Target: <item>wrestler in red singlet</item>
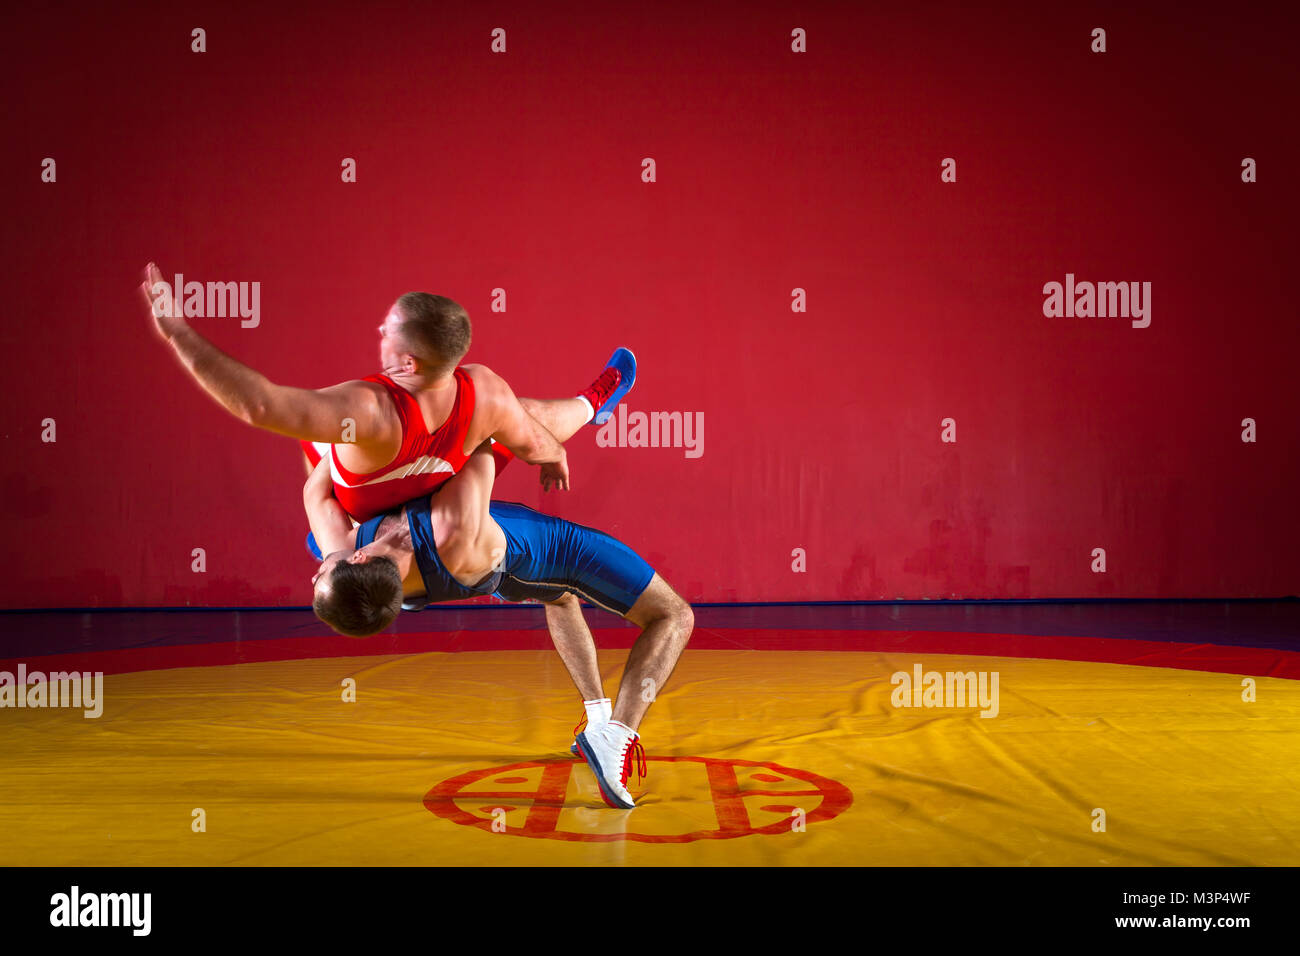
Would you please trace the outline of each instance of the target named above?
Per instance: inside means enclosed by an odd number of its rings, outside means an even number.
[[[413,499],[429,495],[462,468],[469,456],[464,448],[475,405],[474,383],[462,367],[454,370],[457,392],[446,421],[432,433],[426,432],[424,419],[416,398],[384,374],[370,375],[361,380],[382,385],[394,403],[401,423],[402,439],[399,451],[389,464],[369,474],[353,473],[339,462],[336,445],[305,441],[299,442],[314,468],[328,449],[336,499],[354,520],[362,522],[395,508]],[[498,473],[514,455],[503,446],[494,443],[493,451]]]

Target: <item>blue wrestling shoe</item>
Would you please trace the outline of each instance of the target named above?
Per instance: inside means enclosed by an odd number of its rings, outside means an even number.
[[[595,413],[590,424],[602,425],[612,416],[622,398],[631,390],[635,381],[637,368],[635,355],[627,348],[620,347],[614,352],[602,373],[580,396],[589,402]]]

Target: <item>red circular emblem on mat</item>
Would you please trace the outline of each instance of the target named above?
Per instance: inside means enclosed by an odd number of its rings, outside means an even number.
[[[755,761],[682,756],[678,757],[646,757],[647,764],[677,764],[690,773],[699,773],[701,788],[712,802],[718,826],[684,833],[638,833],[630,829],[636,825],[639,812],[608,809],[600,800],[565,803],[572,773],[592,774],[583,760],[561,759],[526,762],[467,772],[438,784],[423,798],[426,809],[457,824],[515,836],[572,841],[603,842],[626,840],[650,843],[683,843],[706,839],[727,839],[757,834],[780,834],[835,818],[852,804],[852,793],[843,784],[811,772]],[[629,829],[620,832],[583,832],[561,828],[562,811],[596,807],[626,822]],[[777,820],[756,826],[751,820],[751,810],[780,814]],[[506,812],[525,810],[527,815],[512,825],[503,821]],[[501,786],[527,783],[528,789]]]

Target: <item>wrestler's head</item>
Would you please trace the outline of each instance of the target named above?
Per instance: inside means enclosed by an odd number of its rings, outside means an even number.
[[[380,356],[382,369],[389,374],[396,372],[419,373],[434,377],[449,373],[458,365],[469,349],[471,338],[470,320],[464,308],[446,297],[420,292],[409,292],[400,297],[390,309],[379,329],[381,337]]]
[[[375,555],[362,549],[358,551],[338,551],[327,555],[313,579],[314,594],[313,609],[318,617],[338,633],[349,637],[367,637],[385,630],[401,611],[402,595],[402,579],[396,564],[391,558]]]

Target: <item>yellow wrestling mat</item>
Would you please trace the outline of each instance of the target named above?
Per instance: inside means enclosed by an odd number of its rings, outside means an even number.
[[[468,652],[257,663],[108,675],[103,717],[87,720],[76,710],[7,710],[0,764],[0,863],[7,865],[1293,865],[1300,861],[1300,772],[1296,768],[1300,683],[1257,677],[1257,701],[1244,703],[1239,675],[1096,663],[881,653],[689,650],[641,728],[649,769],[633,812],[605,808],[589,769],[566,751],[582,706],[556,655],[549,651]],[[926,671],[998,671],[999,713],[982,719],[977,708],[898,708],[890,675]],[[614,694],[626,651],[601,652],[607,693]],[[344,702],[344,678],[356,679],[356,702]]]

